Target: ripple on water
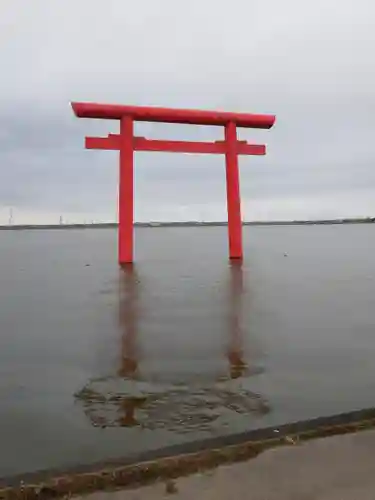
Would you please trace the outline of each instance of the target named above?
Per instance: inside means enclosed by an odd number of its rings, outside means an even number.
[[[131,427],[138,426],[149,430],[165,429],[178,434],[183,434],[200,431],[210,432],[212,423],[216,421],[226,412],[240,414],[251,414],[261,416],[271,411],[267,401],[259,395],[242,387],[241,380],[222,380],[210,385],[190,384],[172,384],[131,380],[124,378],[113,377],[94,381],[85,386],[75,397],[80,401],[87,416],[94,426],[107,427]]]

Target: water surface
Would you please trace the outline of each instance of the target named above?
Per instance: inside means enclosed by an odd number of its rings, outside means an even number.
[[[296,420],[372,406],[375,382],[375,267],[372,249],[375,245],[375,226],[367,225],[244,227],[244,265],[228,265],[225,227],[140,228],[136,230],[136,266],[120,272],[116,263],[116,233],[115,229],[58,230],[0,232],[0,429],[1,437],[0,476],[51,467],[70,466],[124,456],[134,452]]]

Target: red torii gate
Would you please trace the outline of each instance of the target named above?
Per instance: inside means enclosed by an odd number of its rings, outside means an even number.
[[[120,150],[119,201],[119,223],[118,254],[119,264],[133,263],[133,223],[134,201],[134,151],[151,151],[193,153],[226,154],[226,175],[227,197],[229,253],[231,259],[242,259],[242,228],[238,163],[238,155],[265,155],[267,147],[237,140],[237,127],[264,129],[272,128],[276,116],[252,114],[163,108],[72,102],[72,108],[76,116],[82,118],[120,120],[120,134],[110,134],[106,137],[86,137],[86,149]],[[199,142],[164,140],[149,140],[143,137],[135,137],[133,132],[135,121],[221,126],[225,126],[225,141]]]

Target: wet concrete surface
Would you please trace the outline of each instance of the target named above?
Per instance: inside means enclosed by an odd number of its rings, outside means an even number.
[[[245,260],[243,265],[228,265],[225,227],[163,228],[138,228],[136,235],[136,266],[120,271],[116,264],[116,231],[112,229],[6,232],[0,233],[0,439],[7,453],[0,456],[0,476],[99,461],[171,445],[372,406],[375,383],[375,269],[372,248],[375,241],[375,227],[371,225],[336,226],[248,227],[244,229]]]
[[[230,500],[234,498],[258,500],[350,500],[354,499],[373,500],[375,488],[374,462],[375,444],[375,431],[368,431],[362,433],[343,436],[337,436],[293,446],[266,451],[256,458],[246,462],[223,466],[211,471],[130,490],[121,490],[113,492],[99,492],[78,498],[89,500],[156,500],[171,497],[176,500],[189,500],[195,498],[205,500]]]

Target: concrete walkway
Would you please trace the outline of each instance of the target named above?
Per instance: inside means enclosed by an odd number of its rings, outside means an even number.
[[[182,478],[167,483],[163,482],[137,489],[112,492],[100,492],[86,496],[83,500],[159,500],[167,497],[176,500],[225,500],[229,499],[278,500],[375,500],[375,431],[364,431],[358,433],[321,439],[266,451],[256,458],[246,462],[224,466],[204,473]]]

